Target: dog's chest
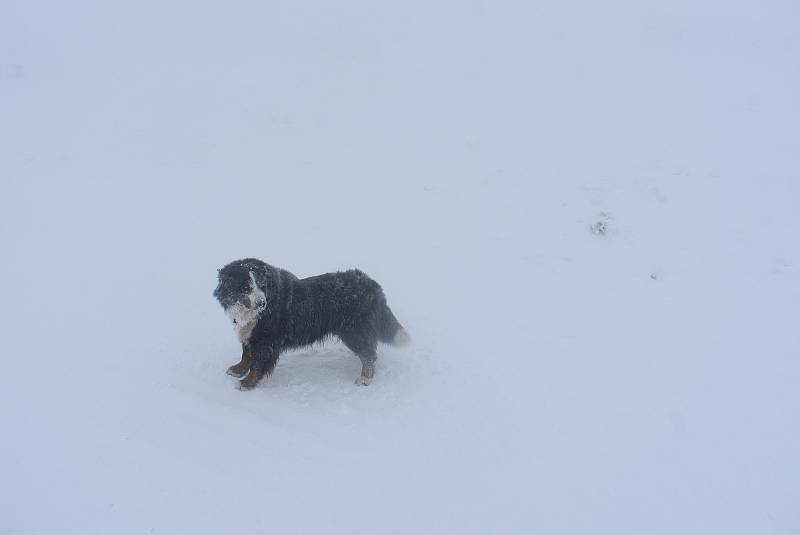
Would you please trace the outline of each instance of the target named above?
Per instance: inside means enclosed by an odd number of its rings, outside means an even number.
[[[226,310],[226,312],[232,321],[234,329],[240,342],[245,345],[248,342],[257,323],[259,316],[258,312],[239,306],[235,305]]]
[[[238,323],[234,325],[235,331],[241,343],[247,343],[251,336],[257,322],[254,320],[242,325],[238,324]]]

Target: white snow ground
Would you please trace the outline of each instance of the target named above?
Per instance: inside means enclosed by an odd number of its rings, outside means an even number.
[[[800,12],[795,1],[531,2],[133,2],[7,0],[0,5],[0,207],[3,295],[0,388],[0,534],[306,533],[800,534],[800,294],[797,203],[800,198]],[[337,343],[284,356],[273,376],[253,392],[239,393],[223,370],[238,359],[235,335],[212,297],[217,267],[243,256],[256,256],[304,276],[357,265],[381,282],[397,315],[415,337],[408,350],[383,349],[376,382],[367,388],[352,385],[360,363]],[[606,235],[589,231],[598,220],[607,223]]]

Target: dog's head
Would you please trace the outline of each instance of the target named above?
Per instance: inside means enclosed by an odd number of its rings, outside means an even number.
[[[228,265],[218,271],[218,284],[213,294],[223,308],[229,312],[233,309],[237,309],[244,313],[248,311],[259,313],[266,307],[266,296],[264,292],[258,285],[252,271],[245,266],[239,265]]]

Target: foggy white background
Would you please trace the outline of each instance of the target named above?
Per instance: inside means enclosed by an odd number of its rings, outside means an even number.
[[[794,1],[424,2],[3,1],[0,5],[0,223],[3,293],[0,374],[0,533],[321,533],[800,534],[800,355],[797,322],[800,294],[797,202],[800,197],[800,13]],[[380,349],[376,381],[367,388],[352,385],[361,363],[339,343],[285,354],[272,377],[250,392],[238,392],[224,370],[239,359],[235,335],[212,295],[217,267],[250,255],[304,276],[359,266],[382,284],[395,313],[415,338],[408,350]],[[598,220],[608,225],[605,236],[589,231]]]

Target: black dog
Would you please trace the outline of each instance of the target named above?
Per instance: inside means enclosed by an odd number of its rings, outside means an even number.
[[[269,265],[257,259],[244,259],[232,262],[218,271],[219,283],[213,294],[231,319],[242,346],[242,361],[230,367],[227,372],[235,377],[245,377],[239,384],[240,389],[250,389],[273,370],[282,351],[305,346],[335,335],[362,360],[362,372],[354,383],[367,386],[373,377],[378,341],[399,346],[409,342],[410,338],[389,308],[380,285],[359,270],[331,273],[300,279],[289,272]]]

